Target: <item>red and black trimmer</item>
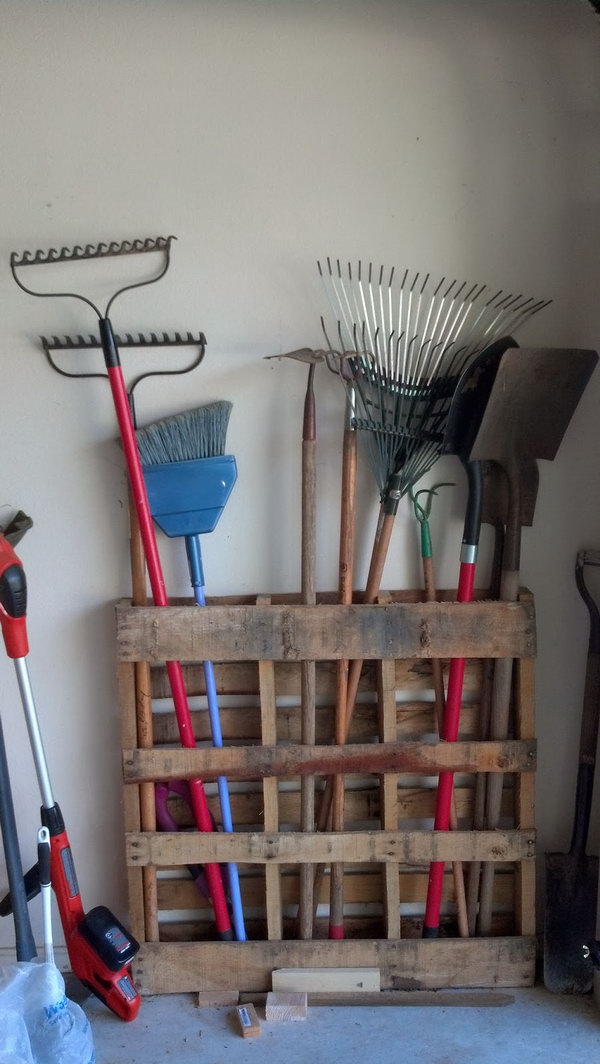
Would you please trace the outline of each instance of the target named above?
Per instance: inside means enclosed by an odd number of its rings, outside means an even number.
[[[56,896],[72,971],[84,984],[117,1015],[125,1020],[133,1020],[139,1011],[140,997],[130,974],[130,965],[139,948],[138,944],[106,906],[97,906],[85,914],[80,894],[72,855],[60,808],[54,800],[27,663],[29,649],[26,624],[27,586],[23,567],[11,544],[0,533],[0,623],[7,653],[14,664],[42,800],[41,818],[51,837],[51,880]]]
[[[118,339],[108,315],[116,299],[124,293],[153,283],[164,277],[169,267],[172,236],[69,247],[11,254],[10,267],[15,282],[27,294],[42,298],[73,298],[89,307],[98,318],[99,344],[92,337],[92,344],[87,344],[82,338],[62,344],[57,339],[52,349],[76,349],[89,346],[101,346],[107,374],[87,374],[91,376],[106,376],[109,381],[129,478],[132,498],[138,520],[154,605],[161,608],[169,605],[153,522],[137,444],[129,396],[125,383],[120,359]],[[124,285],[111,296],[103,311],[88,297],[76,292],[40,292],[25,286],[18,273],[27,267],[131,256],[159,252],[163,260],[158,272],[148,279]],[[167,660],[166,665],[182,747],[192,748],[196,745],[181,663]],[[207,863],[205,870],[210,889],[217,933],[222,940],[233,940],[233,935],[220,867],[215,863]],[[198,830],[208,833],[214,829],[202,781],[196,777],[188,782],[191,805]],[[65,376],[81,376],[60,370]],[[43,344],[48,358],[49,345]]]

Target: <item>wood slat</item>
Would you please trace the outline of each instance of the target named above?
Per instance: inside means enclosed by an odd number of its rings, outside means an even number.
[[[137,984],[145,993],[168,993],[234,989],[245,991],[267,991],[270,987],[272,970],[281,967],[380,967],[383,989],[417,989],[531,986],[535,979],[535,937],[500,937],[487,939],[404,940],[399,942],[376,940],[253,942],[241,943],[191,942],[174,944],[166,943],[143,945],[133,964],[133,973]]]
[[[434,603],[394,603],[389,605],[329,606],[216,606],[198,610],[193,607],[117,607],[117,650],[119,661],[145,660],[155,664],[175,659],[190,662],[206,660],[218,661],[267,659],[276,661],[333,660],[344,658],[372,658],[487,657],[520,658],[535,655],[535,628],[533,603],[480,602],[463,604],[438,602]]]
[[[123,751],[123,769],[125,781],[133,783],[200,777],[205,780],[213,780],[224,774],[230,780],[257,780],[268,776],[291,777],[306,774],[330,776],[343,769],[345,773],[383,772],[435,775],[444,770],[457,773],[488,772],[500,773],[534,771],[536,758],[535,740],[508,741],[497,742],[425,743],[419,742],[368,744],[354,744],[346,746],[292,746],[151,750],[134,749]]]
[[[215,663],[215,678],[219,694],[244,695],[258,695],[258,672],[257,661],[249,662],[237,662]],[[396,688],[405,691],[421,691],[431,689],[432,685],[431,661],[420,659],[408,661],[397,659],[395,663],[396,669]],[[275,679],[277,696],[300,696],[300,663],[280,661],[275,663]],[[335,662],[322,661],[317,663],[317,683],[319,695],[335,703],[335,676],[337,666]],[[202,668],[196,665],[184,664],[183,669],[187,693],[191,695],[206,694]],[[170,698],[170,689],[164,666],[155,665],[152,669],[152,693],[154,698]],[[481,662],[472,658],[466,664],[464,690],[469,692],[478,691],[481,685]],[[359,693],[374,693],[376,686],[376,661],[365,661],[359,685]],[[447,676],[448,663],[444,658],[444,669]]]
[[[380,738],[383,743],[388,743],[394,740],[397,727],[397,719],[395,707],[395,670],[393,661],[385,660],[377,663],[377,679]],[[388,939],[399,939],[401,935],[400,902],[400,879],[397,866],[386,862],[383,868],[383,891],[386,934]],[[398,776],[387,772],[381,778],[382,829],[396,832],[399,823]]]
[[[235,740],[248,742],[261,740],[260,706],[237,706],[233,708],[220,707],[222,733],[225,741]],[[419,738],[428,733],[434,734],[436,730],[433,705],[426,702],[396,703],[396,739]],[[355,708],[352,721],[351,742],[371,740],[378,738],[377,705],[358,704]],[[297,706],[277,706],[277,733],[280,741],[300,743],[300,720]],[[179,739],[176,719],[173,713],[156,712],[153,716],[155,745],[178,743]],[[318,707],[316,713],[316,743],[321,744],[332,742],[334,737],[334,704]],[[460,738],[478,738],[479,708],[477,704],[468,704],[461,707]],[[196,741],[210,741],[211,735],[207,710],[194,710],[192,714],[192,722]]]
[[[346,824],[349,829],[360,822],[365,828],[379,826],[381,814],[381,800],[379,788],[373,786],[372,777],[368,777],[361,789],[347,789],[345,802]],[[436,793],[435,788],[399,787],[397,797],[399,821],[407,820],[433,819],[435,811]],[[230,798],[233,820],[236,828],[251,826],[257,827],[263,823],[266,810],[265,801],[262,792],[253,791],[242,793],[231,792]],[[278,797],[279,823],[298,830],[300,825],[300,806],[299,791],[280,790]],[[458,817],[470,820],[473,809],[473,786],[460,786],[454,790]],[[194,820],[188,805],[179,798],[170,798],[169,809],[180,827],[194,827]],[[506,788],[503,793],[502,816],[504,821],[514,816],[514,793]],[[216,820],[220,821],[220,807],[217,795],[208,797],[209,807]],[[378,822],[369,825],[369,821]]]
[[[329,863],[333,861],[421,864],[433,861],[474,860],[497,862],[510,862],[534,857],[535,832],[499,831],[489,832],[374,831],[333,833],[220,833],[130,833],[126,836],[127,864],[137,866],[151,864],[167,866],[192,863],[231,862],[262,864]]]
[[[173,922],[169,920],[160,924],[160,942],[175,942],[182,943],[215,941],[214,926],[211,921],[200,920],[180,922]],[[346,917],[344,921],[347,940],[368,940],[381,939],[383,932],[381,916]],[[495,913],[492,918],[491,937],[508,936],[515,934],[513,913]],[[402,920],[403,928],[403,939],[423,939],[423,916],[414,916],[404,915]],[[266,921],[262,918],[251,917],[246,919],[247,936],[250,941],[259,942],[266,940]],[[440,938],[454,938],[457,932],[456,919],[455,915],[442,915],[440,919]],[[297,919],[284,916],[283,923],[283,942],[292,941],[297,937]],[[317,917],[314,926],[314,940],[328,940],[328,917]]]
[[[277,744],[277,714],[275,696],[274,666],[272,661],[262,660],[259,663],[259,678],[261,709],[261,723],[262,743],[270,745]],[[269,940],[281,940],[283,935],[281,887],[279,866],[274,865],[265,869],[266,914],[267,918],[267,932]],[[263,815],[265,831],[274,832],[279,831],[279,805],[278,782],[276,777],[268,776],[263,779],[263,789],[264,811]]]
[[[515,706],[516,732],[522,738],[533,736],[535,731],[535,666],[533,661],[517,661],[515,671],[516,679]],[[516,880],[515,903],[516,928],[519,933],[525,935],[535,934],[536,924],[536,873],[535,858],[520,863]],[[523,774],[516,777],[515,794],[515,823],[524,830],[535,827],[535,777]]]
[[[160,910],[203,910],[211,908],[210,901],[199,893],[189,875],[184,874],[180,879],[158,879],[158,901]],[[381,877],[377,868],[363,872],[346,873],[344,881],[344,900],[346,905],[382,903]],[[396,872],[399,878],[400,896],[403,903],[425,903],[428,876],[426,872]],[[244,905],[250,909],[265,908],[265,878],[260,875],[241,875],[241,888]],[[502,868],[494,883],[494,907],[511,908],[514,898],[514,870],[506,871]],[[298,874],[287,872],[281,875],[281,902],[283,906],[293,906],[299,901]],[[443,901],[454,901],[454,890],[452,873],[447,873],[444,878]],[[319,904],[329,904],[329,882],[326,875],[320,885]],[[275,865],[279,872],[282,866]]]
[[[117,672],[118,696],[121,709],[121,743],[126,746],[133,740],[137,742],[136,698],[135,679],[135,666],[130,664],[119,664]],[[129,903],[129,925],[135,938],[142,942],[146,937],[144,890],[144,873],[142,869],[129,866],[127,870],[128,899]],[[126,831],[138,832],[141,827],[140,787],[125,786],[123,790],[124,822]]]

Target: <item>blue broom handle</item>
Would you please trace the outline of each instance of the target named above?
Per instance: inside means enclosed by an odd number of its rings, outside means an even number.
[[[204,661],[203,666],[213,746],[217,748],[223,745],[219,708],[213,661]],[[205,606],[204,577],[199,536],[186,536],[185,539],[191,579],[197,606]],[[238,869],[235,863],[227,863],[234,926],[237,940],[246,942],[246,936]],[[226,832],[234,832],[227,779],[222,775],[217,781],[223,828]]]

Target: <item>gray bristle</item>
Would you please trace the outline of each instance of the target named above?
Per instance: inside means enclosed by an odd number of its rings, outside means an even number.
[[[137,431],[136,436],[142,464],[151,465],[184,461],[217,456],[225,453],[226,437],[232,403],[228,401],[216,401],[198,408],[165,418]]]

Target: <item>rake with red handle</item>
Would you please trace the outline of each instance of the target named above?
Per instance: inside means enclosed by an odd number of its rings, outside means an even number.
[[[123,447],[134,506],[137,514],[154,604],[161,608],[169,605],[137,444],[128,395],[123,376],[117,342],[109,316],[110,308],[118,296],[127,291],[156,282],[165,275],[169,266],[171,242],[175,238],[170,236],[128,242],[80,246],[58,250],[12,253],[10,261],[11,270],[16,283],[28,294],[41,298],[68,297],[77,299],[88,305],[98,317],[100,340]],[[164,257],[163,266],[155,277],[121,287],[109,299],[104,313],[87,297],[75,292],[39,292],[26,287],[16,272],[25,267],[142,254],[160,251]],[[182,747],[195,747],[191,715],[186,693],[181,663],[169,660],[166,665]],[[229,940],[233,937],[220,868],[214,863],[206,866],[217,931],[222,939]],[[212,831],[213,827],[203,785],[201,779],[191,779],[189,783],[190,800],[197,828],[203,832]]]

